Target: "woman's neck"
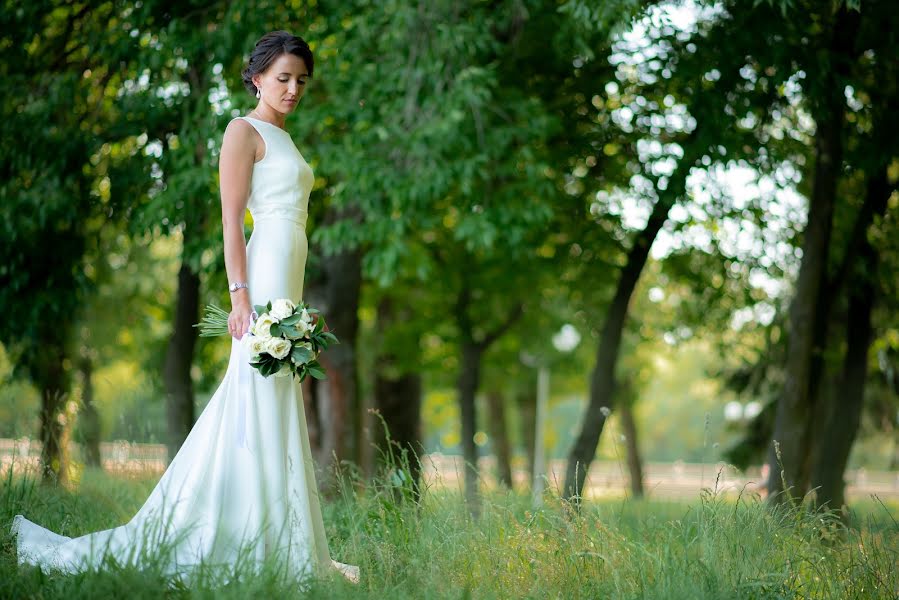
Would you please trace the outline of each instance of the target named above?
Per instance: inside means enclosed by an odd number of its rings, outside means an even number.
[[[270,123],[280,128],[284,129],[286,119],[285,115],[261,103],[247,115]]]

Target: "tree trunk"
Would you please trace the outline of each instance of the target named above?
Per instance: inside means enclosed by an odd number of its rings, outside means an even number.
[[[511,466],[511,455],[506,422],[505,400],[503,394],[500,390],[491,390],[487,394],[490,436],[497,464],[497,480],[499,484],[512,490],[513,484]]]
[[[629,265],[622,274],[613,302],[606,319],[597,351],[596,360],[591,380],[589,403],[582,423],[581,430],[570,451],[566,474],[564,491],[567,497],[578,501],[581,496],[589,467],[592,462],[608,413],[612,408],[614,386],[613,375],[619,349],[628,303],[643,263],[631,265],[634,261],[629,260]]]
[[[314,404],[318,412],[320,455],[323,467],[333,461],[348,459],[359,464],[361,445],[361,407],[358,389],[358,374],[356,350],[359,324],[358,313],[362,279],[361,268],[361,254],[358,250],[333,254],[323,254],[320,259],[320,277],[305,286],[303,300],[321,311],[325,317],[329,328],[339,339],[341,343],[331,346],[319,359],[327,374],[327,380],[316,383],[313,389],[317,397]],[[325,217],[326,226],[345,216],[329,210]]]
[[[809,385],[814,347],[817,301],[827,262],[838,170],[841,160],[840,135],[841,115],[836,123],[820,123],[816,140],[818,159],[803,248],[803,257],[795,294],[790,308],[789,337],[784,387],[778,405],[771,449],[769,453],[770,476],[768,484],[769,498],[779,502],[785,495],[800,499],[807,489],[808,481],[811,418],[813,414]]]
[[[421,456],[423,452],[421,428],[422,383],[420,374],[409,372],[400,372],[396,364],[397,356],[385,352],[378,355],[374,394],[376,410],[384,422],[376,418],[374,422],[376,443],[382,464],[401,467],[407,462],[414,496],[417,501],[420,497]],[[394,325],[407,319],[405,305],[400,311],[389,296],[384,296],[378,304],[378,334],[382,339]],[[417,348],[409,348],[408,351],[417,354]],[[415,357],[404,357],[411,360]]]
[[[816,489],[818,505],[839,509],[845,504],[845,484],[843,476],[859,426],[864,400],[864,392],[872,330],[871,316],[873,305],[874,286],[867,283],[852,291],[847,323],[847,345],[844,366],[839,391],[834,395],[835,400],[832,412],[824,429],[824,434],[818,448],[817,458],[812,475],[812,487]]]
[[[322,470],[319,482],[320,487],[324,488],[333,485],[334,468],[338,467],[346,452],[343,435],[346,425],[347,408],[345,404],[341,381],[333,381],[334,377],[340,378],[341,374],[336,368],[327,364],[324,352],[318,361],[325,367],[329,381],[315,381],[312,386],[313,394],[313,406],[316,411],[318,454],[319,466]]]
[[[319,465],[323,464],[321,454],[321,444],[320,435],[321,427],[319,423],[319,411],[317,405],[318,396],[317,389],[319,380],[308,376],[301,386],[307,423],[307,429],[311,450]]]
[[[486,333],[481,340],[474,339],[474,322],[468,312],[472,297],[472,288],[464,281],[458,295],[454,310],[457,325],[460,336],[460,370],[457,381],[457,389],[460,407],[461,429],[464,466],[465,498],[470,514],[477,518],[480,512],[478,485],[478,452],[474,439],[477,430],[475,398],[480,380],[481,360],[485,351],[511,327],[523,314],[523,304],[517,303],[512,309],[505,320],[494,329]]]
[[[633,497],[638,498],[642,497],[644,493],[642,459],[639,452],[637,427],[633,416],[632,407],[632,401],[621,403],[620,412],[622,427],[625,437],[625,444],[627,451],[627,459],[630,481],[630,486]]]
[[[819,413],[824,424],[815,445],[815,460],[812,473],[812,487],[816,489],[818,504],[836,509],[842,508],[845,503],[845,487],[844,474],[861,419],[868,366],[868,354],[873,332],[872,315],[877,290],[876,279],[879,258],[876,250],[869,241],[867,235],[861,235],[858,251],[859,260],[854,262],[848,287],[849,303],[846,324],[846,347],[842,377],[837,393],[829,395],[829,401]],[[891,192],[885,167],[868,181],[865,206],[871,206],[875,215],[883,215]]]
[[[821,329],[817,320],[818,298],[826,271],[839,166],[842,160],[842,150],[840,136],[842,125],[842,108],[831,104],[832,113],[819,122],[816,138],[817,161],[812,196],[809,201],[808,222],[804,235],[802,250],[803,257],[795,294],[790,307],[788,352],[786,362],[784,387],[777,406],[772,443],[769,453],[770,474],[767,488],[771,499],[776,502],[783,499],[785,491],[788,497],[801,498],[807,491],[812,409],[810,379],[813,373],[813,356],[816,341],[820,341]]]
[[[899,469],[899,428],[894,429],[893,444],[893,450],[891,458],[888,469],[894,471]]]
[[[808,489],[811,468],[814,397],[809,394],[814,350],[817,300],[826,272],[832,228],[832,220],[843,153],[842,132],[844,121],[844,101],[840,75],[847,70],[858,28],[858,15],[841,7],[833,22],[830,44],[828,49],[829,69],[820,76],[827,97],[815,115],[817,130],[815,138],[816,160],[812,193],[809,203],[808,219],[803,242],[803,256],[795,293],[790,309],[788,350],[783,389],[779,399],[768,460],[770,471],[768,482],[769,501],[775,503],[803,497]]]
[[[167,394],[167,413],[168,435],[167,445],[169,462],[175,456],[193,426],[195,417],[193,384],[190,371],[197,337],[196,328],[192,327],[199,319],[199,298],[200,278],[183,259],[178,276],[178,288],[173,331],[168,344],[164,367],[164,382]]]
[[[868,231],[876,216],[884,214],[891,191],[887,180],[886,165],[881,165],[875,174],[868,177],[864,200],[851,230],[840,264],[835,273],[820,287],[815,319],[815,335],[809,379],[809,396],[817,407],[811,442],[813,463],[818,460],[819,446],[829,443],[828,427],[839,398],[834,392],[841,384],[828,385],[827,380],[836,377],[826,372],[825,357],[831,323],[844,321],[845,317],[837,318],[833,315],[835,303],[847,289],[847,279],[854,278],[850,285],[858,285],[859,276],[856,270],[859,256],[871,251],[867,239]],[[849,295],[853,293],[849,286]]]
[[[523,444],[527,463],[528,483],[533,483],[535,462],[535,452],[536,404],[537,403],[535,386],[537,384],[532,384],[528,389],[517,392],[517,400],[520,419],[521,437]]]
[[[461,417],[461,432],[464,466],[465,499],[470,511],[475,515],[479,514],[478,480],[478,451],[474,438],[477,429],[475,396],[479,385],[482,351],[480,345],[468,340],[461,343],[461,352],[460,371],[457,382]]]
[[[385,423],[378,422],[378,445],[388,461],[392,452],[397,465],[401,465],[403,452],[407,455],[411,472],[415,479],[421,474],[419,460],[423,451],[420,425],[422,386],[421,377],[416,373],[407,373],[397,377],[386,377],[380,374],[376,377],[375,396],[377,409]],[[388,436],[391,443],[388,447]]]
[[[36,381],[41,393],[40,432],[42,445],[41,456],[41,465],[42,483],[64,485],[68,483],[68,466],[66,462],[66,453],[63,447],[65,419],[63,412],[64,402],[69,390],[68,377],[63,365],[66,358],[64,348],[65,336],[59,334],[58,339],[49,340],[43,346],[44,350],[36,365]]]
[[[378,412],[384,420],[377,419],[375,423],[376,431],[375,437],[382,463],[401,468],[407,468],[414,496],[417,501],[420,497],[421,457],[423,453],[420,422],[421,416],[422,381],[418,373],[405,373],[396,377],[386,377],[380,371],[375,380],[375,401]]]
[[[87,466],[96,467],[101,467],[100,447],[100,428],[99,417],[94,401],[94,392],[92,379],[93,361],[88,351],[81,355],[79,363],[79,369],[81,378],[82,396],[82,405],[79,417],[79,424],[82,435],[83,459]]]
[[[606,317],[597,349],[595,365],[591,376],[589,401],[578,435],[569,454],[563,493],[576,502],[580,499],[589,468],[595,454],[608,412],[613,408],[615,383],[614,374],[630,300],[646,262],[650,249],[672,206],[685,190],[687,177],[697,155],[695,144],[686,144],[684,157],[680,162],[667,188],[656,203],[645,227],[638,235],[628,253],[626,264],[620,272],[616,291]],[[697,136],[698,129],[693,131],[693,139]]]

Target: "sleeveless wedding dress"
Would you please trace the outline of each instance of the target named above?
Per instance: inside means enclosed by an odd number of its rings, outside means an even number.
[[[256,565],[278,553],[293,576],[304,577],[336,570],[352,581],[358,581],[359,567],[332,561],[324,529],[300,385],[292,376],[265,378],[249,365],[249,355],[241,342],[232,338],[230,359],[224,378],[141,509],[125,525],[73,538],[59,535],[17,514],[13,522],[19,562],[70,573],[101,567],[106,553],[121,564],[133,564],[141,552],[168,551],[163,562],[167,575],[188,575],[201,563],[234,567],[237,563]],[[247,244],[247,272],[251,303],[255,306],[276,298],[302,299],[308,244],[305,230],[308,202],[314,179],[313,172],[296,147],[289,133],[272,123],[249,117],[236,117],[250,123],[265,141],[265,154],[253,167],[248,205],[255,226]]]

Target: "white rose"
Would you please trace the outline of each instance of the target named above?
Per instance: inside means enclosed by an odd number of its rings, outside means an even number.
[[[312,318],[305,307],[301,312],[301,321],[305,323],[308,327],[312,322]]]
[[[247,351],[252,356],[256,356],[266,351],[265,344],[265,339],[259,337],[255,335],[250,334],[245,336],[241,339]]]
[[[272,302],[272,307],[269,312],[275,319],[280,320],[291,316],[295,308],[295,304],[289,299],[277,299]]]
[[[265,351],[275,358],[282,359],[286,357],[290,352],[292,348],[292,343],[288,340],[278,337],[270,338],[265,342]]]
[[[272,337],[270,331],[271,326],[277,323],[277,320],[269,313],[265,313],[255,321],[252,332],[254,335],[264,339],[269,339]]]
[[[294,326],[298,331],[301,337],[305,336],[309,332],[312,330],[308,323],[307,323],[301,319],[301,320],[294,324]]]

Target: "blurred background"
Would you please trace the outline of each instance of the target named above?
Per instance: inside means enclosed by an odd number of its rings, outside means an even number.
[[[666,494],[723,481],[801,496],[812,489],[822,503],[841,506],[848,489],[899,496],[899,112],[898,12],[888,0],[556,1],[167,1],[4,2],[0,16],[3,87],[0,195],[0,459],[38,467],[47,483],[76,484],[84,467],[164,469],[224,375],[232,340],[195,337],[203,305],[230,307],[223,258],[217,159],[225,124],[256,106],[239,75],[258,37],[280,28],[305,38],[315,54],[314,77],[286,127],[317,177],[310,201],[305,301],[321,309],[341,343],[322,356],[329,380],[303,383],[307,420],[325,486],[339,466],[366,480],[394,453],[423,458],[393,472],[416,481],[440,472],[475,504],[479,487],[549,485],[567,495]]]

